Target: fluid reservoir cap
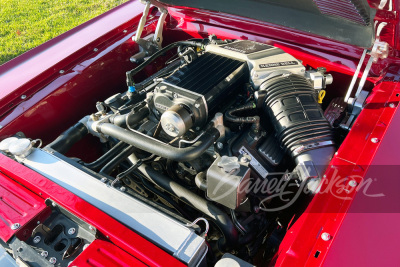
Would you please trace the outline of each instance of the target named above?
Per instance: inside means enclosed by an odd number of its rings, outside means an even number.
[[[12,143],[18,140],[18,138],[16,137],[10,137],[5,139],[0,142],[0,150],[5,152],[9,152],[9,148]]]
[[[26,138],[21,138],[23,139],[19,139],[11,144],[9,148],[9,152],[16,156],[23,157],[25,157],[31,153],[33,145],[32,144],[31,140],[30,140]]]
[[[238,158],[236,157],[222,156],[220,161],[219,161],[217,165],[222,168],[223,168],[226,173],[229,173],[236,169],[240,169],[240,165],[238,161]]]

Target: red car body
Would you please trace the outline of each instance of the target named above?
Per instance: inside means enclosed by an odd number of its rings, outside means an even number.
[[[359,184],[366,177],[375,177],[385,197],[371,200],[359,192],[340,190],[341,185],[337,184],[326,193],[317,194],[301,217],[290,227],[272,262],[267,264],[278,266],[393,266],[400,263],[399,245],[400,231],[397,225],[400,215],[397,211],[400,198],[393,188],[399,188],[400,182],[393,168],[373,168],[377,166],[400,166],[400,159],[398,155],[400,122],[398,107],[400,98],[400,68],[399,1],[393,0],[377,11],[375,23],[387,23],[380,36],[381,41],[387,42],[390,48],[389,57],[372,66],[367,85],[371,91],[364,109],[332,160],[326,172],[326,179],[333,177],[357,177]],[[89,114],[98,99],[103,99],[124,87],[124,73],[133,67],[128,58],[137,51],[138,47],[131,38],[135,33],[143,8],[139,1],[130,1],[49,41],[42,45],[0,66],[0,139],[5,138],[21,131],[31,138],[40,138],[47,144],[85,114]],[[178,266],[183,264],[167,253],[95,207],[39,174],[0,154],[0,237],[5,243],[13,234],[25,240],[36,223],[48,215],[48,209],[44,204],[45,199],[50,198],[78,217],[94,226],[99,233],[99,238],[74,260],[70,266]],[[304,65],[314,68],[324,66],[331,73],[335,73],[338,86],[333,89],[336,95],[344,95],[362,53],[362,48],[288,28],[237,16],[199,9],[168,6],[169,15],[164,28],[164,43],[168,44],[175,40],[203,37],[213,34],[222,39],[247,39],[274,45],[302,60]],[[86,149],[92,144],[90,138],[71,151],[87,161],[95,159],[99,151]],[[160,13],[156,8],[151,8],[143,34],[153,33]],[[369,4],[376,8],[380,5],[380,1],[370,0]],[[22,225],[16,231],[9,227],[15,223]],[[328,241],[321,238],[321,233],[329,233]],[[154,67],[148,67],[145,71],[149,74],[155,71]],[[78,111],[72,112],[78,106]]]

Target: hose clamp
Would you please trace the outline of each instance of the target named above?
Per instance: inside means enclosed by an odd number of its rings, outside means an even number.
[[[295,157],[307,151],[323,147],[330,146],[334,145],[334,142],[329,140],[329,141],[316,142],[304,145],[301,145],[296,148],[292,153],[293,156]]]

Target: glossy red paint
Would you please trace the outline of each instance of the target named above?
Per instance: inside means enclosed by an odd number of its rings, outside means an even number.
[[[124,250],[144,263],[151,266],[182,266],[184,265],[172,256],[132,231],[125,226],[98,209],[89,204],[70,192],[39,174],[32,170],[27,168],[5,156],[0,153],[0,171],[19,183],[28,188],[37,195],[44,199],[50,198],[57,203],[88,223],[94,226],[99,232],[102,237],[107,239],[114,244]]]
[[[102,266],[113,267],[148,266],[137,259],[111,243],[103,240],[97,239],[90,244],[71,264],[71,266],[90,267],[104,267]]]
[[[11,180],[1,172],[0,174],[0,239],[6,242],[16,233],[24,229],[26,224],[28,223],[39,214],[45,210],[46,206],[43,199],[22,186]],[[17,224],[19,226],[12,230],[12,226]]]

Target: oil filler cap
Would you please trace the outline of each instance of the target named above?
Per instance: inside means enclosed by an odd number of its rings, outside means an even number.
[[[30,140],[26,138],[21,138],[23,139],[19,139],[14,142],[11,143],[9,147],[9,152],[16,156],[23,157],[25,157],[29,155],[32,151],[33,146],[31,140]]]

